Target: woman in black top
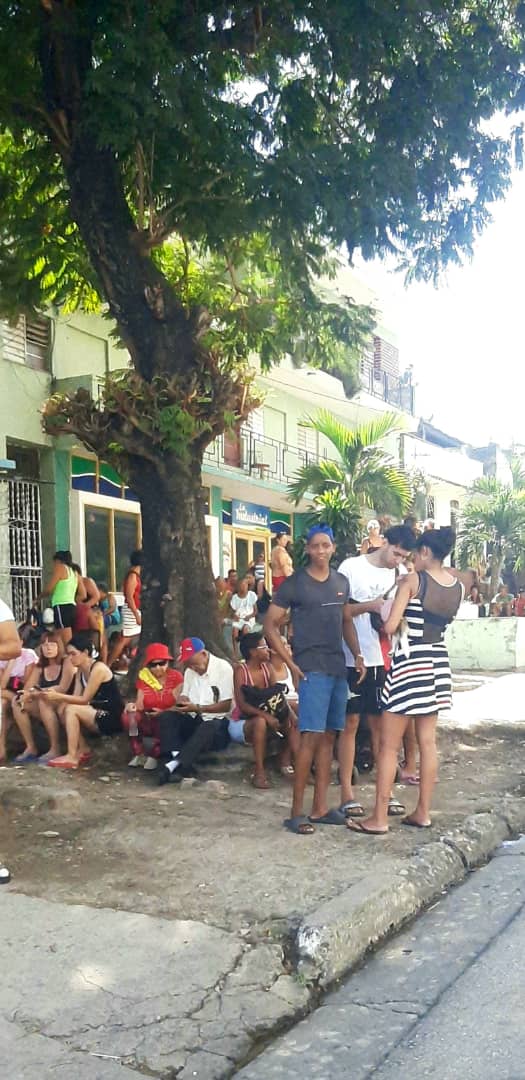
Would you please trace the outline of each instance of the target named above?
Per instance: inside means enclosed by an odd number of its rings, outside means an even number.
[[[93,645],[89,633],[79,633],[72,638],[67,647],[67,653],[77,673],[73,692],[70,696],[51,689],[47,691],[48,700],[63,704],[61,716],[65,724],[68,745],[67,754],[48,762],[53,768],[75,769],[89,761],[91,756],[88,745],[82,732],[83,728],[95,735],[113,735],[120,731],[123,703],[115,676],[108,666],[93,656]]]

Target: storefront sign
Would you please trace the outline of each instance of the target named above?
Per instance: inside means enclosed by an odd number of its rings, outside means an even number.
[[[234,499],[232,502],[232,525],[242,527],[254,527],[270,529],[270,512],[269,508],[259,505]]]

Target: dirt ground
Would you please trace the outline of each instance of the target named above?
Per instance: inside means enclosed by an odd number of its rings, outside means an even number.
[[[324,900],[332,898],[376,868],[398,864],[407,854],[459,823],[469,813],[492,810],[504,794],[525,794],[523,728],[475,733],[444,729],[440,735],[441,769],[433,817],[435,828],[421,833],[401,827],[394,819],[388,838],[358,837],[341,827],[319,828],[314,836],[293,836],[282,827],[282,819],[289,814],[290,786],[275,774],[271,791],[255,791],[249,783],[249,754],[237,748],[201,771],[201,780],[158,788],[155,775],[125,769],[127,747],[122,739],[99,746],[93,766],[68,774],[36,766],[0,768],[0,858],[11,868],[13,890],[50,900],[94,905],[173,918],[194,919],[241,934],[254,941],[285,936],[289,926]],[[357,791],[366,808],[372,804],[374,778],[366,777]],[[416,800],[415,788],[396,786],[396,794],[411,810]],[[333,786],[331,804],[338,805],[339,788]]]

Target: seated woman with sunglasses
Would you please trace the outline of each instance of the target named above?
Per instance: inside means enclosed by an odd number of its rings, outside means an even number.
[[[48,767],[74,769],[90,761],[91,755],[84,731],[94,735],[114,735],[122,730],[123,703],[116,678],[108,666],[98,659],[89,633],[78,633],[72,637],[66,648],[67,654],[76,672],[72,694],[67,694],[51,688],[45,691],[46,701],[59,705],[59,715],[65,726],[67,738],[67,753],[48,762]]]
[[[123,722],[129,733],[133,756],[128,766],[135,768],[142,766],[147,770],[155,770],[160,753],[160,738],[158,714],[173,707],[179,696],[183,682],[182,673],[168,666],[173,659],[166,645],[159,643],[152,643],[146,647],[144,667],[139,671],[136,683],[137,698],[135,703],[129,703],[126,707]],[[145,754],[144,738],[150,739],[152,745]]]

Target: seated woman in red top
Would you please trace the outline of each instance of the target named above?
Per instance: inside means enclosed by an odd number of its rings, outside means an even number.
[[[136,703],[128,704],[124,716],[124,723],[128,730],[133,753],[129,766],[137,768],[141,765],[147,770],[156,768],[160,750],[159,732],[156,714],[173,707],[180,693],[183,681],[183,677],[180,672],[168,666],[173,659],[167,647],[160,643],[153,643],[147,646],[145,654],[145,665],[139,672],[136,684],[137,694]],[[144,746],[144,736],[152,740],[152,744],[146,756]]]

